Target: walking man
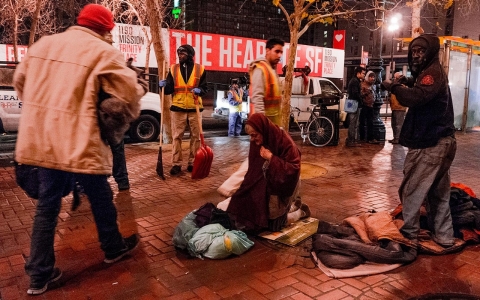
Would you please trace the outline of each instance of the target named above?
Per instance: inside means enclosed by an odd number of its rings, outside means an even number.
[[[170,108],[171,113],[173,137],[172,154],[172,167],[170,171],[170,175],[178,175],[181,171],[181,166],[183,161],[182,148],[182,141],[187,123],[188,122],[190,130],[190,150],[188,159],[187,172],[193,172],[193,163],[196,152],[200,147],[200,129],[198,126],[198,119],[196,111],[195,101],[197,101],[201,112],[203,111],[202,98],[208,91],[206,76],[206,72],[203,65],[194,63],[195,49],[190,45],[186,44],[179,47],[177,52],[179,63],[171,66],[166,80],[159,80],[159,86],[164,88],[164,93],[167,95],[173,94],[172,100],[172,104]]]
[[[438,244],[444,247],[454,246],[454,236],[449,202],[450,198],[450,167],[454,159],[456,151],[456,144],[452,100],[447,77],[439,61],[438,57],[440,45],[439,39],[436,35],[424,34],[414,39],[409,46],[408,61],[413,78],[402,77],[393,81],[383,81],[383,86],[395,95],[400,104],[409,108],[401,131],[399,143],[403,146],[408,147],[408,152],[404,164],[404,177],[399,190],[400,199],[403,205],[403,212],[404,224],[401,229],[402,234],[413,241],[417,242],[420,226],[420,208],[425,200],[429,227],[432,233],[432,239]]]
[[[357,141],[359,120],[359,118],[362,107],[363,102],[361,94],[361,83],[365,78],[366,69],[362,67],[355,67],[355,75],[349,82],[347,89],[349,99],[356,100],[358,104],[357,112],[348,114],[349,121],[348,134],[346,142],[346,147],[354,147],[360,145]]]
[[[63,273],[55,266],[54,239],[57,219],[61,206],[61,199],[65,192],[70,190],[74,181],[82,185],[89,200],[96,225],[101,247],[105,254],[105,263],[116,262],[134,249],[138,243],[138,238],[135,234],[127,238],[123,238],[118,230],[116,209],[113,203],[113,194],[107,179],[112,170],[112,157],[108,145],[101,137],[98,118],[97,104],[100,90],[123,102],[132,114],[139,115],[139,100],[146,92],[147,87],[138,84],[137,74],[126,66],[122,53],[110,45],[107,37],[114,26],[112,13],[102,5],[88,4],[82,10],[77,19],[78,26],[74,26],[62,33],[43,37],[29,48],[28,52],[17,68],[14,77],[14,87],[23,101],[22,116],[20,122],[15,154],[16,160],[20,163],[38,167],[39,195],[32,229],[30,255],[24,268],[30,277],[30,286],[26,293],[33,295],[43,294],[47,289],[49,284],[59,279]]]

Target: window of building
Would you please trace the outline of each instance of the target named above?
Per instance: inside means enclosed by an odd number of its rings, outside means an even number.
[[[357,32],[355,32],[354,35],[354,41],[357,42],[358,42],[359,37],[359,33]]]
[[[353,55],[358,55],[359,50],[358,52],[358,46],[355,46],[354,48]]]

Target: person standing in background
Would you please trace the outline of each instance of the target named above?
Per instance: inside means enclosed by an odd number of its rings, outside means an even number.
[[[230,89],[228,92],[228,101],[230,105],[229,120],[229,125],[228,136],[240,136],[242,128],[242,111],[243,93],[243,89],[239,88],[238,81],[237,79],[233,79],[231,85]]]
[[[392,92],[390,95],[390,102],[392,113],[391,121],[391,125],[393,133],[393,139],[387,141],[393,144],[398,144],[401,130],[403,125],[406,113],[407,108],[401,105],[398,101],[395,95]],[[402,75],[402,72],[396,72],[394,76],[395,79],[399,79]]]
[[[178,175],[181,171],[181,165],[183,161],[182,148],[182,141],[187,123],[188,122],[190,130],[190,150],[188,159],[187,172],[193,172],[193,163],[196,152],[200,147],[200,131],[195,102],[197,100],[201,112],[203,111],[202,98],[208,91],[205,67],[194,62],[195,50],[191,45],[186,44],[180,46],[177,50],[179,63],[171,66],[166,79],[159,81],[159,86],[164,89],[166,95],[173,95],[172,100],[172,104],[170,108],[172,121],[173,140],[172,151],[172,167],[170,171],[170,175]]]
[[[361,96],[361,83],[365,78],[366,69],[362,67],[355,68],[355,75],[349,82],[347,90],[349,100],[350,99],[358,101],[358,107],[356,113],[349,113],[348,116],[349,120],[348,135],[346,142],[346,147],[355,147],[359,145],[357,138],[358,134],[359,116],[361,112],[362,108],[363,100]]]

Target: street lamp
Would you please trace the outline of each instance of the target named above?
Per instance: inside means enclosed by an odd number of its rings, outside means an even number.
[[[398,13],[393,15],[389,18],[388,32],[389,30],[392,34],[391,55],[390,62],[391,78],[393,79],[395,71],[395,66],[393,58],[394,52],[394,44],[395,32],[400,28],[400,24],[402,16],[402,15]]]

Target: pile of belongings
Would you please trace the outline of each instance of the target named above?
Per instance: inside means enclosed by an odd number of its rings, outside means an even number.
[[[452,223],[456,240],[456,244],[465,244],[465,242],[474,243],[480,243],[480,199],[478,199],[472,189],[461,183],[451,183],[450,204]],[[433,247],[434,242],[430,242],[421,238],[427,236],[430,230],[425,206],[422,206],[420,212],[420,222],[421,232],[419,237],[420,249],[423,252],[437,254],[444,254],[444,251],[438,252],[443,247]],[[402,205],[400,204],[392,213],[393,217],[401,219]],[[457,240],[463,241],[463,243],[459,243]],[[427,247],[429,244],[431,247]]]
[[[223,259],[233,254],[240,255],[250,249],[254,244],[243,231],[231,230],[232,224],[227,212],[217,208],[211,203],[207,203],[200,208],[189,213],[176,227],[173,236],[173,243],[176,248],[183,251],[188,251],[189,255],[200,258],[206,257],[212,259]]]
[[[415,244],[403,237],[389,212],[380,212],[378,213],[367,213],[347,218],[341,225],[333,225],[329,223],[321,221],[318,227],[317,233],[313,235],[312,250],[320,261],[327,267],[337,269],[351,269],[367,262],[372,262],[382,264],[400,264],[412,262],[417,257],[417,250]]]

